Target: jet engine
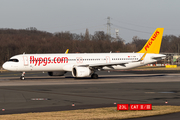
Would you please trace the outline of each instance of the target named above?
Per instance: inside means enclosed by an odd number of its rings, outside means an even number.
[[[48,72],[48,75],[51,76],[62,76],[67,72],[63,71],[54,71],[52,72]]]
[[[86,67],[82,66],[84,67],[80,66],[74,66],[72,70],[72,73],[73,77],[85,77],[90,75],[91,73],[91,69],[90,71],[89,67]]]

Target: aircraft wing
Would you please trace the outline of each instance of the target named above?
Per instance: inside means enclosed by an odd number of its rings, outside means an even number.
[[[68,54],[69,50],[68,48],[65,52],[65,54]]]

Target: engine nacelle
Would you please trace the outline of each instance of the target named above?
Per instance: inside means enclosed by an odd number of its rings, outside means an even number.
[[[63,71],[54,71],[52,72],[48,72],[48,75],[51,76],[62,76],[67,72]]]
[[[90,75],[91,71],[89,68],[90,67],[86,67],[82,66],[84,67],[79,66],[75,66],[74,68],[73,66],[72,73],[73,77],[85,77]]]

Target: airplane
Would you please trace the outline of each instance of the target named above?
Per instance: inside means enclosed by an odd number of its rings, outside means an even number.
[[[106,70],[110,71],[111,70],[122,70],[129,69],[137,67],[156,62],[160,60],[165,59],[166,55],[162,54],[159,54],[164,28],[157,28],[144,46],[139,52],[134,53],[79,53],[68,53],[69,48],[64,54],[52,53],[54,54],[25,54],[25,53],[11,57],[10,60],[5,62],[2,67],[6,70],[11,71],[18,71],[22,72],[22,74],[20,78],[21,80],[25,80],[25,72],[32,71],[47,71],[50,76],[62,76],[67,72],[71,72],[73,77],[78,78],[91,76],[91,78],[96,79],[98,78],[97,71]]]

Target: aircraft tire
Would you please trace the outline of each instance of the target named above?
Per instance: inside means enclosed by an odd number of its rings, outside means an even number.
[[[20,77],[21,80],[25,80],[25,77],[23,76]]]
[[[91,77],[93,79],[98,79],[98,75],[96,74],[92,74]]]

